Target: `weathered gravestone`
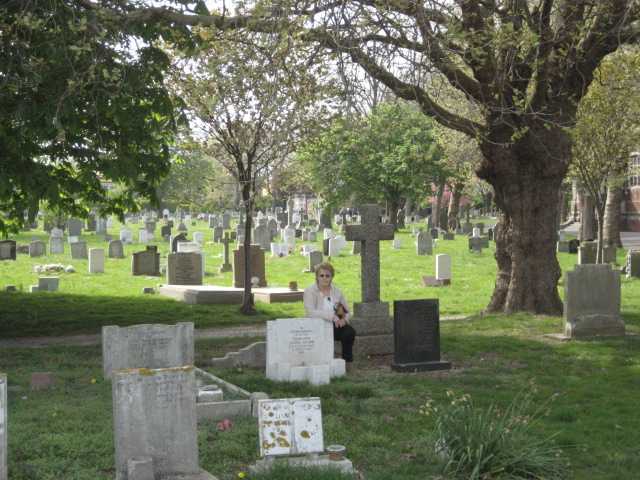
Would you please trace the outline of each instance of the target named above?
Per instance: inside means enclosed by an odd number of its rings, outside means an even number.
[[[416,238],[416,251],[417,255],[432,255],[432,238],[430,233],[423,231],[419,231]]]
[[[224,213],[222,216],[222,228],[225,229],[225,230],[230,228],[231,215],[227,213]]]
[[[626,267],[626,274],[627,278],[640,278],[640,250],[632,250],[630,249],[627,254]]]
[[[161,237],[166,241],[168,241],[170,239],[171,235],[171,226],[167,225],[163,225],[162,227],[161,225]]]
[[[257,245],[250,245],[250,278],[258,278],[257,287],[266,287],[267,283],[265,269],[265,260],[264,251]],[[245,268],[244,245],[239,245],[238,249],[234,250],[233,263],[233,287],[238,288],[243,288],[244,286]]]
[[[362,223],[358,225],[347,225],[345,232],[347,240],[361,241],[361,280],[362,302],[354,304],[354,315],[350,322],[358,333],[358,355],[391,353],[393,348],[392,330],[393,326],[389,313],[389,303],[380,301],[380,240],[392,240],[394,236],[394,225],[380,223],[380,206],[373,204],[367,204],[359,208]]]
[[[224,230],[222,226],[218,226],[213,229],[213,241],[217,243],[219,243],[222,239]]]
[[[68,235],[71,236],[80,236],[82,232],[82,229],[83,223],[80,219],[74,218],[70,218],[67,222],[67,227]]]
[[[175,325],[153,324],[134,325],[129,327],[107,326],[102,327],[102,349],[104,378],[111,378],[114,371],[122,369],[137,368],[164,368],[190,365],[194,364],[194,327],[192,322],[183,322]]]
[[[620,271],[612,269],[610,264],[588,264],[584,265],[576,265],[574,270],[565,274],[564,314],[565,326],[565,337],[574,338],[600,336],[616,336],[625,334],[625,326],[620,314],[621,294],[621,288]]]
[[[473,226],[470,222],[466,222],[462,224],[462,233],[465,235],[469,235],[467,234],[472,233],[473,227]]]
[[[328,240],[328,256],[335,257],[339,256],[342,249],[346,246],[346,242],[343,236],[337,236]]]
[[[88,254],[88,269],[89,273],[104,273],[105,257],[105,253],[104,249],[98,248],[90,248]]]
[[[203,285],[202,254],[194,252],[179,252],[177,253],[172,253],[168,255],[167,273],[167,285]]]
[[[131,477],[157,480],[214,480],[213,476],[200,469],[197,436],[196,390],[195,371],[191,365],[181,367],[151,370],[145,369],[122,370],[114,373],[113,384],[113,415],[116,480],[135,480]],[[141,470],[151,476],[141,476]]]
[[[8,480],[7,454],[8,446],[8,414],[7,391],[7,377],[5,373],[0,373],[0,480]]]
[[[193,235],[193,241],[200,245],[201,247],[204,243],[204,234],[201,232],[194,232]]]
[[[259,225],[253,229],[252,239],[255,244],[259,245],[261,249],[267,251],[270,249],[271,237],[269,229],[267,225]]]
[[[307,273],[311,273],[315,272],[316,266],[322,263],[323,257],[323,253],[319,251],[311,251],[308,255],[308,268],[304,271]]]
[[[334,358],[333,324],[320,319],[298,318],[280,319],[267,322],[267,339],[266,372],[267,378],[278,381],[308,381],[315,385],[328,384],[331,378],[344,375],[345,371],[345,360]]]
[[[49,240],[49,251],[51,255],[64,254],[65,244],[64,238],[51,236]]]
[[[17,245],[16,241],[12,240],[0,240],[0,261],[5,260],[16,260],[17,254]]]
[[[451,369],[450,362],[442,361],[440,356],[439,304],[437,299],[428,299],[424,300],[394,301],[394,357],[391,368],[396,371],[405,372]]]
[[[265,457],[271,456],[296,455],[318,453],[324,453],[322,417],[320,398],[312,397],[308,398],[266,399],[258,400],[258,420],[260,456]]]
[[[177,253],[178,251],[178,244],[181,242],[187,242],[187,235],[184,233],[180,233],[175,236],[171,237],[170,242],[170,247],[171,253]]]
[[[38,257],[46,255],[46,246],[44,242],[42,241],[32,241],[29,246],[29,253],[30,257]]]
[[[58,291],[59,287],[59,281],[60,281],[59,277],[38,277],[38,287],[37,292],[53,292]]]
[[[219,270],[221,274],[222,273],[227,272],[232,270],[233,268],[229,260],[230,256],[230,244],[231,240],[229,232],[226,232],[222,241],[223,247],[223,255],[224,261]]]
[[[87,259],[88,257],[87,243],[84,241],[78,241],[70,244],[71,256],[72,259]]]
[[[473,236],[475,237],[470,237],[468,240],[468,249],[472,252],[476,253],[480,253],[482,252],[482,248],[484,243],[481,237],[477,237]]]
[[[120,240],[113,240],[109,242],[108,249],[108,258],[124,258],[124,251],[123,242]]]
[[[586,241],[582,242],[578,248],[578,264],[595,264],[597,255],[597,242],[593,241]]]
[[[203,277],[206,271],[205,257],[202,251],[202,246],[195,241],[193,242],[178,242],[177,249],[177,253],[196,253],[200,255],[202,266],[202,273]]]
[[[209,220],[209,228],[213,229],[214,228],[217,226],[218,226],[218,221],[216,216],[212,214],[213,215],[209,215],[208,222]]]
[[[137,275],[160,276],[160,255],[157,251],[157,246],[147,246],[145,251],[136,252],[132,254],[132,275],[137,276]]]

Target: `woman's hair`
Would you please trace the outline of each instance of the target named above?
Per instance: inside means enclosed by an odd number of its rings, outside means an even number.
[[[322,270],[328,271],[331,275],[332,279],[335,275],[335,271],[334,268],[330,263],[326,262],[323,262],[317,265],[316,265],[315,269],[316,283],[318,280],[318,273]]]

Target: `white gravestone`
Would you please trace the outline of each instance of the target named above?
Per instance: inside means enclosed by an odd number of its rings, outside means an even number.
[[[335,235],[332,229],[325,228],[323,231],[323,239],[325,240],[333,238]]]
[[[194,327],[192,322],[183,322],[175,325],[145,324],[128,327],[106,326],[102,328],[102,342],[103,370],[105,378],[111,378],[113,371],[120,369],[137,368],[165,368],[194,364]]]
[[[446,254],[438,254],[435,259],[436,261],[436,279],[446,284],[451,281],[451,257]]]
[[[288,248],[286,244],[284,243],[278,243],[272,242],[270,245],[271,252],[271,256],[272,258],[276,258],[286,256],[288,255]]]
[[[476,238],[479,237],[480,237],[480,229],[478,227],[474,227],[472,232],[472,236]]]
[[[63,230],[56,227],[55,227],[51,230],[50,235],[51,237],[56,238],[63,238],[64,234]]]
[[[98,248],[90,248],[88,254],[89,259],[88,264],[88,269],[89,273],[104,273],[105,257],[105,253],[104,249]]]
[[[267,378],[278,381],[308,381],[315,385],[328,384],[331,378],[344,375],[345,371],[345,363],[343,359],[334,359],[333,324],[322,319],[298,318],[280,319],[267,322],[267,337],[266,374]]]
[[[263,399],[258,401],[258,417],[260,452],[261,457],[269,456],[292,455],[322,453],[324,449],[321,406],[320,398],[312,397],[310,398],[276,399]]]
[[[204,244],[204,234],[201,232],[194,232],[193,235],[193,240],[201,246]]]
[[[8,435],[7,422],[8,416],[7,393],[7,378],[6,374],[0,374],[0,480],[8,480],[7,455],[7,451],[8,443],[7,439]]]
[[[119,237],[122,242],[126,244],[128,244],[132,243],[133,239],[133,235],[131,230],[127,228],[122,228],[120,232]]]
[[[401,247],[401,240],[399,239],[394,238],[393,242],[392,243],[392,248],[395,249],[400,249]]]
[[[140,230],[139,231],[139,243],[144,244],[154,240],[154,233],[150,233],[146,230],[142,229]]]
[[[339,255],[342,249],[346,246],[346,242],[343,236],[338,236],[329,239],[329,256],[334,257]]]
[[[284,228],[283,235],[284,242],[291,253],[295,250],[296,239],[295,234],[295,229],[290,227]]]

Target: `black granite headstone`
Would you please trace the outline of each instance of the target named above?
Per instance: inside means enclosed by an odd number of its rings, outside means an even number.
[[[422,300],[394,301],[394,359],[391,366],[394,371],[405,372],[440,370],[451,369],[451,363],[440,360],[439,299],[425,299]]]
[[[323,242],[323,254],[326,256],[330,255],[329,254],[329,239],[324,239]]]
[[[576,239],[573,239],[569,241],[569,253],[572,254],[577,254],[578,252],[578,248],[580,244],[580,241]]]

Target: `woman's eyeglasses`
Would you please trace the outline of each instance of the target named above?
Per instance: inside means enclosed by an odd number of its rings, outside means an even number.
[[[318,277],[325,278],[331,278],[331,275],[329,274],[319,274]]]

